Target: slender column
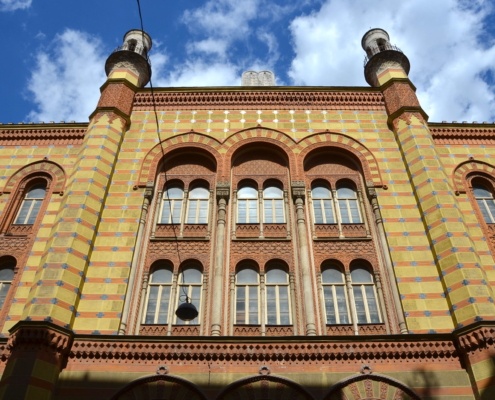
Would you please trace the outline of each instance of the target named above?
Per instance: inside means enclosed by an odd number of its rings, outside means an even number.
[[[213,294],[212,308],[211,331],[211,336],[220,336],[221,332],[221,326],[224,300],[223,295],[223,287],[225,248],[226,213],[226,208],[229,197],[230,189],[229,185],[225,183],[221,184],[218,184],[216,189],[218,206],[217,217],[217,223],[215,243],[215,258],[214,262],[212,294]]]
[[[261,311],[260,315],[261,321],[261,336],[266,336],[266,297],[265,278],[265,274],[262,272],[260,272],[260,297]]]
[[[358,202],[360,209],[361,217],[365,225],[366,233],[366,237],[371,237],[370,229],[369,225],[368,220],[366,217],[365,207],[363,195],[361,189],[357,191],[358,198]]]
[[[379,241],[385,263],[386,272],[389,278],[395,311],[397,317],[399,328],[401,333],[406,334],[409,332],[404,318],[404,314],[401,305],[401,303],[392,262],[390,255],[383,223],[383,219],[381,215],[375,188],[368,188],[368,192],[375,220],[379,235]]]
[[[335,212],[336,220],[338,224],[339,238],[344,238],[343,232],[342,229],[342,225],[340,209],[340,205],[337,198],[337,192],[336,190],[332,190],[333,203],[335,204]]]
[[[292,319],[294,320],[294,316],[296,315],[296,306],[295,308],[296,302],[295,277],[293,272],[289,272],[289,285],[290,295],[292,314]],[[294,321],[293,322],[294,331],[294,335],[298,335],[299,329],[299,324]]]
[[[351,307],[350,306],[351,311],[351,315],[354,332],[355,335],[359,335],[358,323],[353,290],[351,276],[349,271],[346,271],[345,274],[346,288],[348,293],[348,297],[350,301]]]
[[[179,303],[177,293],[179,289],[178,288],[178,271],[173,274],[172,282],[171,297],[171,302],[172,306],[169,308],[171,312],[169,318],[167,329],[167,336],[171,336],[172,334],[173,322],[175,315],[175,310],[176,310]]]
[[[264,238],[264,219],[263,196],[263,190],[259,190],[258,193],[258,201],[259,199],[258,206],[258,211],[259,209],[258,215],[260,230],[260,235],[259,233],[260,238]]]
[[[141,216],[139,222],[135,250],[131,265],[131,270],[127,286],[127,292],[124,304],[120,326],[119,330],[119,334],[122,335],[126,334],[127,330],[127,325],[129,318],[131,301],[134,296],[132,295],[138,270],[138,266],[141,259],[141,250],[144,246],[143,241],[143,236],[144,228],[147,217],[149,207],[153,194],[153,186],[151,185],[146,188],[144,195],[144,199],[141,212]]]
[[[386,310],[385,305],[385,301],[383,293],[382,285],[381,280],[379,273],[375,273],[374,276],[378,298],[379,311],[383,320],[384,320],[385,325],[387,334],[390,334],[390,327],[389,323],[388,318],[384,317],[384,310]]]
[[[292,234],[291,233],[291,228],[290,209],[288,195],[288,191],[284,189],[284,198],[285,216],[286,214],[285,222],[287,230],[287,239],[291,239]]]
[[[326,316],[325,301],[324,292],[322,282],[322,275],[320,270],[317,274],[317,278],[318,290],[320,301],[320,312],[322,317],[321,320],[321,328],[324,335],[327,334],[326,320]]]
[[[231,234],[232,239],[234,239],[236,238],[237,218],[237,190],[233,190],[233,201],[232,214],[231,221],[233,221],[232,225],[232,229]]]
[[[140,326],[142,322],[144,310],[146,306],[146,298],[148,285],[149,273],[144,274],[144,275],[142,279],[141,292],[141,300],[138,314],[137,321],[134,332],[135,335],[138,335],[140,330]]]
[[[156,228],[159,222],[161,215],[163,203],[163,190],[159,190],[157,194],[157,197],[155,209],[156,211],[153,220],[153,224],[151,234],[151,238],[155,238],[156,232]]]
[[[306,325],[305,330],[305,335],[312,336],[316,335],[316,329],[314,309],[313,287],[311,277],[311,266],[308,241],[304,211],[304,207],[305,187],[303,182],[292,182],[292,192],[295,204],[296,210],[298,242],[299,242],[299,265],[301,269],[302,277],[302,284]]]
[[[188,203],[188,191],[186,188],[183,193],[183,196],[181,214],[179,224],[180,224],[179,233],[179,237],[183,238],[184,228],[184,227],[186,219]],[[172,220],[172,221],[175,226],[176,222]],[[173,219],[173,215],[171,214],[171,215]]]
[[[234,325],[236,321],[235,316],[236,309],[235,298],[235,273],[232,272],[230,275],[230,297],[232,306],[231,307],[231,316],[230,314],[231,323],[229,327],[229,335],[232,336],[234,332]]]

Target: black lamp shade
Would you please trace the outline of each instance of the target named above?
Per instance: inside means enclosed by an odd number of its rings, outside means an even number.
[[[180,304],[177,309],[175,313],[178,318],[184,321],[190,321],[194,319],[198,316],[198,312],[196,308],[193,304],[188,302],[183,302],[185,303]]]

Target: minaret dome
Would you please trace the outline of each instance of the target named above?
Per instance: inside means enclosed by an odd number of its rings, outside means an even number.
[[[143,87],[148,83],[151,77],[151,68],[148,59],[148,53],[152,46],[152,41],[150,36],[145,31],[135,29],[129,31],[124,35],[123,44],[116,49],[114,51],[108,58],[105,65],[105,70],[108,78],[114,70],[125,68],[129,69],[137,75],[138,79],[138,86]]]
[[[378,77],[383,70],[390,68],[402,69],[406,77],[410,69],[410,64],[408,59],[402,51],[397,47],[391,44],[389,36],[385,30],[378,28],[374,28],[365,33],[361,42],[363,48],[366,52],[365,63],[365,80],[372,86],[379,86]]]

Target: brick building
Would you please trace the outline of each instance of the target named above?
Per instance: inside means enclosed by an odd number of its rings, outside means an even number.
[[[409,61],[382,29],[371,29],[363,38],[367,87],[276,87],[271,72],[245,73],[242,87],[144,88],[152,74],[146,57],[152,41],[144,31],[128,31],[122,46],[109,56],[105,67],[108,77],[89,123],[0,125],[0,331],[1,399],[189,399],[329,399],[495,399],[494,301],[495,193],[495,125],[489,124],[430,123],[408,78]],[[199,316],[184,322],[174,312],[183,303],[195,305]]]

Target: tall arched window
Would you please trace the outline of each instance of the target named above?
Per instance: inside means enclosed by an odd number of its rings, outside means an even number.
[[[16,261],[14,257],[9,256],[5,256],[0,258],[0,310],[4,304],[13,280],[14,278],[14,269],[16,265]]]
[[[373,323],[381,323],[381,319],[373,276],[365,265],[358,263],[351,267],[351,277],[354,300],[354,304],[356,311],[358,324]]]
[[[159,223],[162,224],[181,224],[181,218],[182,208],[184,193],[183,189],[179,185],[174,185],[166,188],[163,194],[162,199],[162,204]]]
[[[178,325],[196,325],[200,323],[198,319],[201,314],[201,300],[203,276],[202,272],[202,268],[194,263],[185,266],[180,270],[177,292],[178,300],[177,304],[181,304],[187,295],[189,300],[197,309],[199,314],[194,320],[188,321],[183,321],[176,317],[175,322]]]
[[[253,264],[249,263],[240,264],[235,277],[235,294],[236,298],[235,303],[235,324],[257,325],[259,322],[260,309],[259,304],[259,275]]]
[[[33,225],[35,222],[46,194],[46,183],[37,183],[28,189],[19,209],[19,210],[15,219],[14,224],[19,225]]]
[[[361,223],[362,221],[359,208],[357,195],[356,191],[350,184],[347,183],[343,184],[339,184],[337,188],[337,200],[342,224],[354,224]]]
[[[284,202],[284,196],[283,191],[281,188],[271,185],[273,186],[267,186],[263,191],[263,199],[264,219],[264,223],[285,223]]]
[[[188,197],[187,216],[186,218],[187,224],[206,224],[208,221],[208,209],[210,192],[207,188],[203,187],[196,187],[189,191]]]
[[[323,266],[321,277],[323,289],[324,302],[326,319],[326,324],[330,325],[337,324],[351,324],[349,306],[346,290],[344,275],[341,268],[332,264],[327,265]]]
[[[336,222],[333,203],[330,188],[327,186],[320,183],[316,183],[312,188],[311,195],[313,207],[314,221],[317,224],[335,224]]]
[[[259,222],[258,213],[258,190],[251,186],[243,186],[238,190],[237,195],[237,223],[244,223],[254,224]]]
[[[473,183],[473,193],[479,208],[481,212],[486,223],[491,224],[495,224],[495,201],[493,191],[491,187],[484,182],[480,180],[475,180]]]
[[[289,276],[285,269],[281,266],[272,266],[267,268],[266,277],[266,325],[291,325],[291,312],[289,284]]]
[[[172,267],[162,264],[151,271],[146,302],[146,310],[143,323],[147,324],[168,324],[171,306],[172,278],[173,278]]]

